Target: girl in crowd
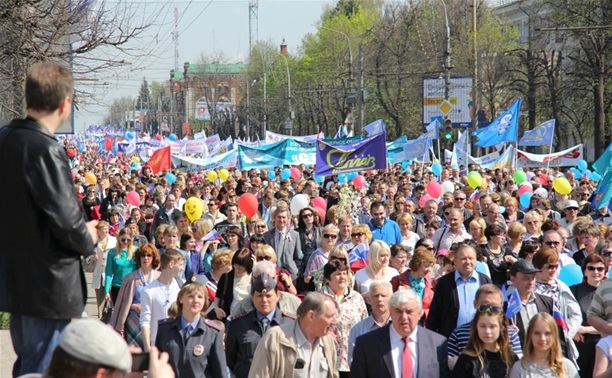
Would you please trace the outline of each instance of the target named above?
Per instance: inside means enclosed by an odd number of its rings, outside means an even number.
[[[469,224],[469,232],[472,237],[472,239],[480,245],[485,245],[487,242],[487,240],[484,232],[487,226],[487,225],[484,219],[480,217],[473,219]]]
[[[420,238],[415,232],[411,231],[413,224],[413,217],[408,213],[403,213],[397,217],[397,222],[400,227],[402,238],[401,244],[407,247],[410,252],[414,250],[416,243]]]
[[[373,280],[382,279],[389,281],[400,273],[396,269],[389,267],[390,249],[388,245],[384,241],[378,240],[374,240],[370,246],[368,256],[369,265],[366,267],[358,271],[355,275],[355,280],[358,286],[358,289],[367,300],[369,293],[369,288],[370,284]]]
[[[393,244],[390,249],[391,255],[389,265],[397,270],[400,274],[405,272],[408,268],[407,265],[408,261],[412,258],[412,253],[409,253],[407,247],[401,244]]]
[[[509,376],[511,368],[518,358],[509,345],[508,326],[508,321],[503,312],[503,308],[490,305],[480,305],[470,327],[470,338],[466,347],[459,357],[452,373],[452,377],[463,378],[497,377],[501,378]]]
[[[134,271],[136,267],[135,262],[133,258],[136,248],[132,243],[131,231],[125,227],[119,233],[118,238],[119,242],[116,247],[112,249],[108,252],[108,256],[106,268],[105,291],[105,300],[112,300],[113,305],[116,302],[124,277]]]
[[[558,327],[554,319],[550,314],[541,312],[536,314],[530,321],[525,340],[523,351],[524,355],[522,359],[513,365],[509,378],[580,378],[575,365],[568,359],[563,357],[562,350],[559,339]]]
[[[244,248],[240,251],[233,254],[232,261],[232,265],[233,269],[220,277],[216,294],[216,298],[214,302],[214,318],[218,320],[224,320],[231,312],[231,307],[249,295],[251,286],[251,274],[253,266],[253,260],[248,249]]]
[[[317,211],[311,207],[306,207],[299,211],[298,222],[298,226],[296,229],[299,235],[299,239],[303,256],[303,265],[300,269],[300,274],[303,274],[310,257],[321,243],[326,244],[327,240],[323,240],[323,233],[320,226],[319,217]]]
[[[312,276],[312,272],[322,268],[328,261],[329,254],[336,245],[339,230],[338,227],[332,224],[328,224],[322,229],[321,234],[322,238],[320,243],[320,247],[312,253],[307,261],[304,273],[304,281],[307,285],[310,281]]]

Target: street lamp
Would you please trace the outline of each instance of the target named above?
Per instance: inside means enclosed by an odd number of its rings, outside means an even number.
[[[290,135],[292,135],[293,129],[292,113],[291,96],[291,78],[288,64],[288,60],[287,57],[283,54],[278,54],[283,57],[285,61],[288,81],[288,113],[289,113],[285,126],[290,129]]]

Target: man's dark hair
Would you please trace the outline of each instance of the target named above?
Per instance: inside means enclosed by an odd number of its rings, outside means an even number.
[[[370,212],[373,212],[373,210],[379,208],[379,207],[383,207],[384,209],[384,205],[383,202],[379,201],[374,201],[370,206]]]
[[[44,377],[55,378],[89,378],[95,376],[99,368],[106,368],[111,374],[118,369],[87,362],[74,357],[65,351],[61,347],[57,347],[53,353],[51,361]]]
[[[48,62],[35,64],[29,71],[26,77],[25,86],[25,96],[27,109],[42,111],[54,111],[58,109],[63,99],[67,97],[72,98],[74,93],[74,80],[71,73],[67,68],[53,63]]]

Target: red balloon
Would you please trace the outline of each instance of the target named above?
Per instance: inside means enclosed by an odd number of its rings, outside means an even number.
[[[158,133],[155,137],[156,140],[160,141],[162,140],[162,136],[159,134]]]
[[[317,211],[322,222],[324,222],[326,218],[325,219],[326,213],[326,212],[324,208],[314,206],[315,210],[317,210]]]
[[[290,177],[294,179],[299,179],[301,178],[301,174],[300,170],[296,167],[292,167],[294,168],[291,168],[291,175]]]
[[[73,158],[75,156],[75,152],[74,149],[71,148],[67,150],[67,153],[68,157]]]
[[[353,180],[353,184],[356,188],[360,189],[364,187],[366,184],[366,180],[364,176],[360,175],[357,175]]]
[[[140,204],[140,197],[136,191],[129,191],[126,196],[128,203],[132,205],[133,206],[139,206]]]
[[[518,190],[517,195],[518,193],[518,197],[519,197],[523,194],[527,192],[532,193],[533,191],[533,190],[530,186],[526,185],[522,185]]]
[[[247,218],[251,218],[257,213],[258,207],[258,201],[255,195],[251,193],[245,193],[240,196],[238,201],[238,205],[241,211]]]
[[[546,186],[548,185],[547,176],[546,174],[541,174],[539,177],[540,182],[542,186]]]
[[[426,189],[428,194],[433,198],[438,198],[442,193],[442,187],[440,183],[436,181],[430,181],[427,185]]]
[[[323,198],[319,196],[320,197],[314,197],[312,201],[313,207],[318,208],[326,209],[327,205],[326,200]]]
[[[425,203],[430,200],[434,198],[429,195],[430,194],[424,194],[419,201],[419,205],[421,208],[424,207]]]

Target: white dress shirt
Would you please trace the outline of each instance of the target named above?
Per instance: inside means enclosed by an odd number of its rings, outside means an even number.
[[[391,349],[394,371],[395,377],[402,377],[402,355],[405,344],[402,336],[398,334],[392,324],[389,328],[391,345]],[[415,329],[409,337],[408,347],[410,348],[411,355],[413,363],[413,378],[417,378],[418,367],[417,362],[417,329]]]

